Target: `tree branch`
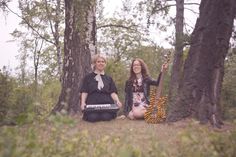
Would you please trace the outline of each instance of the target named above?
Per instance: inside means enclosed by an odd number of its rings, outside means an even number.
[[[173,6],[176,6],[176,4],[169,4],[171,5],[167,5],[157,9],[158,10],[154,10],[157,8],[155,5],[151,13],[151,15],[154,15],[154,13],[161,11]]]
[[[52,22],[49,16],[49,12],[47,0],[45,0],[45,4],[47,16],[49,21],[49,26],[50,24],[51,31],[55,40],[56,37],[55,34],[53,27]]]
[[[158,7],[156,6],[154,6],[154,7],[151,14],[152,15],[156,12],[158,12],[173,6],[176,6],[176,4],[170,4],[165,6],[164,6],[156,10],[154,10]],[[198,5],[198,6],[201,4],[197,3],[184,3],[184,5]],[[172,1],[173,0],[171,0],[171,1]]]
[[[137,25],[126,26],[118,24],[108,24],[106,25],[97,26],[97,30],[98,29],[109,27],[114,27],[123,28],[129,30],[135,30],[130,27],[137,26]]]
[[[25,22],[28,26],[29,27],[41,38],[50,43],[54,45],[56,44],[52,41],[50,40],[49,40],[39,33],[27,20],[28,19],[26,19],[15,12],[9,8],[7,4],[5,4],[5,6],[10,12],[14,14]]]
[[[186,26],[187,26],[191,28],[193,31],[194,27],[185,22],[184,24],[186,28]]]
[[[199,14],[198,15],[200,14],[192,9],[188,8],[183,8],[186,10],[188,10],[195,14]]]
[[[198,5],[199,6],[201,4],[197,3],[184,3],[184,5]]]

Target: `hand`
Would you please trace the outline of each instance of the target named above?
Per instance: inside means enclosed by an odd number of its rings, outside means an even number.
[[[168,63],[162,65],[161,72],[165,72],[166,71],[168,67]]]
[[[119,107],[120,109],[122,107],[122,103],[120,101],[116,101],[116,103]]]

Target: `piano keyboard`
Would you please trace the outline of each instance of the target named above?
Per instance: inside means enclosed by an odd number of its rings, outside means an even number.
[[[111,112],[116,113],[119,109],[119,107],[115,104],[87,104],[85,107],[84,112]]]

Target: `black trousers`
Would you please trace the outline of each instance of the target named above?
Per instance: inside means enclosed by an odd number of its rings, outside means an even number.
[[[108,112],[91,112],[89,113],[84,113],[83,118],[83,120],[91,122],[104,121],[108,121],[116,118],[117,114],[116,113]]]

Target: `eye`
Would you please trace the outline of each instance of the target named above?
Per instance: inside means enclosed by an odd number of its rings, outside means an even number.
[[[104,63],[106,62],[102,60],[98,60],[97,63]]]

